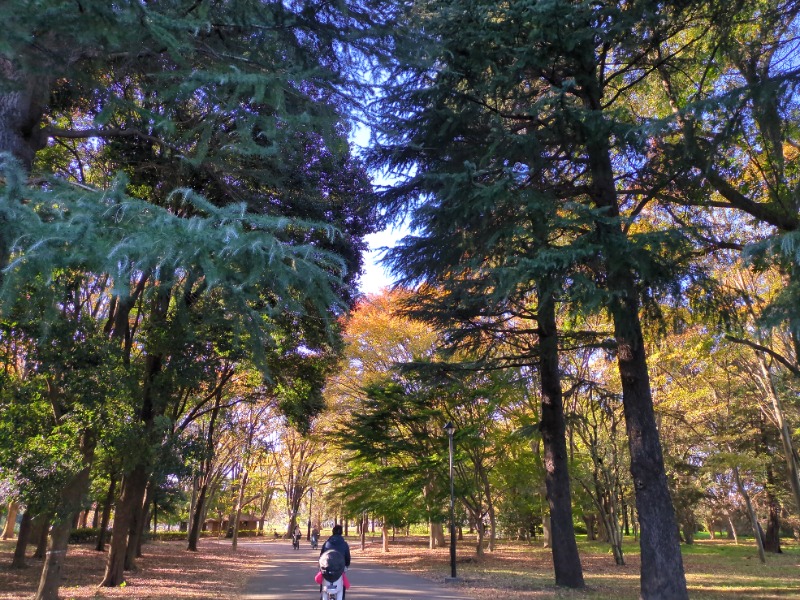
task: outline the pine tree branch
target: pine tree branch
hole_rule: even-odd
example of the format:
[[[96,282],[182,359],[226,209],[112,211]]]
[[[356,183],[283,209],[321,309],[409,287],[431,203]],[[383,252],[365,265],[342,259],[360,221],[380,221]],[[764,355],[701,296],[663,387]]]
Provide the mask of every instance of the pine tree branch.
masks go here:
[[[104,139],[122,137],[136,137],[168,148],[180,153],[182,153],[182,149],[162,139],[135,128],[109,128],[67,129],[51,126],[47,126],[41,129],[41,134],[47,137],[70,139],[78,139],[99,138]]]
[[[90,185],[67,179],[58,179],[71,186],[90,192],[100,192],[101,190]],[[28,185],[33,186],[43,185],[45,184],[52,183],[52,180],[42,177],[32,177],[27,180]],[[0,176],[0,183],[4,183],[4,179]]]

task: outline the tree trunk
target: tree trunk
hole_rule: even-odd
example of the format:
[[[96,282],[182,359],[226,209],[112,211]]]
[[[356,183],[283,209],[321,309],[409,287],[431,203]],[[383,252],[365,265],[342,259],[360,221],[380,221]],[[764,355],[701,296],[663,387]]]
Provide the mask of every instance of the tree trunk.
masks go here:
[[[23,75],[17,71],[8,59],[0,57],[0,77],[13,87],[0,93],[0,152],[11,152],[26,171],[30,170],[36,151],[44,147],[46,140],[40,133],[40,123],[49,95],[49,85],[51,78],[39,73]]]
[[[100,552],[105,552],[105,547],[106,534],[109,524],[112,506],[115,500],[115,493],[117,482],[116,476],[112,473],[110,480],[108,491],[103,507],[102,514],[100,521],[96,550]]]
[[[11,568],[21,569],[26,567],[25,557],[28,543],[31,531],[32,517],[29,510],[26,510],[21,520],[19,532],[14,554],[12,559]]]
[[[107,561],[104,577],[100,585],[106,587],[116,587],[124,582],[124,571],[126,567],[135,568],[134,556],[128,556],[128,536],[135,519],[140,518],[149,477],[149,465],[144,464],[141,458],[131,472],[125,477],[122,494],[116,508],[111,546]],[[157,353],[151,353],[146,356],[145,360],[141,407],[138,416],[148,434],[151,430],[157,413],[155,399],[157,393],[155,382],[163,367],[163,356]],[[162,324],[168,311],[170,296],[169,286],[164,281],[152,301],[151,320]]]
[[[616,565],[621,566],[625,565],[622,543],[622,532],[620,527],[618,515],[619,511],[615,495],[603,489],[603,485],[596,474],[594,479],[595,491],[593,495],[585,485],[587,493],[592,497],[598,511],[600,531],[599,539],[608,543],[612,551]],[[600,471],[604,480],[608,481],[610,475],[606,472]],[[593,457],[596,462],[597,457]],[[600,467],[599,463],[596,468]]]
[[[61,494],[58,513],[57,512],[50,536],[50,544],[44,563],[35,600],[58,600],[58,591],[62,578],[61,572],[66,555],[73,516],[81,509],[84,498],[89,489],[91,467],[94,456],[95,442],[91,434],[85,433],[82,441],[83,469],[76,474],[67,484]]]
[[[784,451],[784,455],[787,468],[787,474],[791,487],[797,509],[800,510],[800,466],[794,449],[789,425],[785,417],[780,398],[772,380],[772,376],[763,354],[759,352],[757,354],[764,381],[764,386],[772,403],[773,413],[777,423]]]
[[[540,428],[543,441],[546,491],[550,512],[550,520],[552,535],[552,551],[556,585],[574,588],[584,587],[581,563],[577,548],[571,506],[571,496],[561,382],[559,367],[559,353],[556,318],[555,291],[553,281],[539,281],[539,344],[540,356],[539,365],[542,402]]]
[[[121,496],[116,506],[112,536],[104,577],[100,585],[106,587],[116,587],[124,583],[124,570],[129,530],[136,510],[142,503],[148,478],[145,468],[138,465],[131,473],[124,477]]]
[[[366,513],[362,513],[360,524],[360,546],[362,551],[366,549],[366,531],[368,527],[367,518]]]
[[[587,529],[587,541],[593,541],[597,540],[596,529],[595,525],[597,518],[593,513],[584,513],[582,517]]]
[[[549,515],[543,515],[542,520],[543,536],[543,548],[550,548],[552,545],[552,538],[551,519]]]
[[[478,558],[482,558],[484,555],[484,549],[485,527],[483,521],[479,518],[476,523],[477,536],[476,545],[476,554]]]
[[[38,534],[37,547],[32,557],[40,560],[44,560],[46,556],[47,546],[49,538],[50,527],[53,516],[51,513],[47,513],[37,516],[34,520]]]
[[[142,545],[150,516],[150,506],[155,493],[155,487],[151,480],[147,486],[143,504],[135,524],[131,528],[126,555],[126,565],[125,570],[136,570],[135,559],[142,557]]]
[[[599,506],[598,513],[596,521],[598,526],[597,540],[603,542],[609,542],[609,533],[608,531],[604,513],[604,509],[601,504],[597,503],[597,506]]]
[[[19,508],[19,504],[15,501],[11,501],[8,506],[8,510],[6,522],[3,531],[2,538],[3,540],[12,539],[14,536],[14,532]]]
[[[385,518],[381,526],[382,546],[382,550],[385,554],[389,552],[389,540],[388,529]]]
[[[767,480],[766,493],[768,509],[768,514],[767,529],[764,538],[764,548],[766,552],[777,553],[782,553],[780,542],[780,517],[781,507],[774,491],[775,482],[771,466],[767,471]]]
[[[192,532],[192,528],[197,510],[197,504],[200,487],[201,487],[204,470],[201,463],[201,468],[199,473],[192,479],[192,491],[189,508],[187,528],[187,542],[189,541]]]
[[[780,519],[781,507],[778,499],[775,493],[776,489],[775,474],[772,463],[768,461],[766,467],[766,484],[764,487],[768,511],[767,528],[766,532],[763,538],[765,551],[773,553],[782,553],[780,545]],[[766,420],[762,414],[761,429],[761,435],[762,449],[766,454],[770,455],[770,437],[767,425]]]
[[[731,515],[729,514],[727,518],[728,522],[729,529],[729,533],[728,538],[734,539],[734,543],[738,546],[738,534],[734,523]]]
[[[445,547],[445,539],[443,525],[442,523],[430,522],[429,526],[430,528],[430,550],[438,547]]]
[[[158,516],[157,509],[158,509],[156,500],[153,500],[152,505],[152,532],[155,536],[158,530]]]
[[[245,468],[241,476],[241,481],[237,497],[233,527],[232,549],[235,551],[237,550],[239,523],[244,499],[245,489],[248,478],[248,472]]]
[[[606,515],[606,528],[609,535],[609,543],[617,566],[624,566],[625,564],[624,555],[622,545],[622,538],[620,526],[616,519],[613,515]]]
[[[623,400],[631,461],[631,469],[636,495],[636,507],[639,518],[641,559],[641,597],[645,600],[683,600],[688,599],[676,519],[669,491],[651,396],[644,344],[638,313],[638,302],[632,278],[628,282],[628,299],[616,303],[614,319],[618,353],[618,362],[623,390]]]
[[[754,510],[753,509],[750,497],[743,485],[739,473],[738,467],[733,467],[734,478],[738,489],[742,497],[745,501],[746,506],[753,530],[755,540],[757,545],[760,561],[765,564],[766,560],[761,533],[761,528]]]
[[[487,511],[489,518],[489,551],[494,553],[496,546],[496,516],[491,487],[486,469],[481,469],[481,477],[484,489],[484,494],[487,504]]]
[[[204,515],[207,495],[210,482],[214,455],[214,442],[215,424],[219,413],[222,400],[222,387],[219,386],[215,394],[215,402],[211,412],[208,433],[206,440],[206,455],[203,464],[200,489],[198,495],[194,511],[188,537],[188,550],[196,552]]]
[[[627,504],[623,499],[621,502],[621,506],[623,521],[623,525],[624,535],[626,536],[630,535],[630,531],[628,515],[628,508]]]
[[[136,571],[136,552],[141,532],[144,526],[144,515],[146,496],[148,492],[148,485],[149,475],[145,473],[144,478],[145,482],[141,488],[137,493],[137,501],[132,506],[125,550],[123,570],[127,571]]]
[[[691,546],[694,542],[695,528],[695,523],[687,521],[682,523],[681,528],[682,535],[684,543]]]
[[[26,173],[30,172],[36,151],[44,147],[46,140],[40,133],[40,126],[44,107],[49,98],[49,84],[52,78],[44,74],[50,70],[32,74],[21,74],[16,70],[12,61],[0,55],[0,78],[3,82],[3,89],[0,93],[0,153],[9,152],[18,160]],[[13,224],[7,222],[6,215],[0,215],[0,287],[4,280],[4,271],[11,255],[11,247],[14,241]],[[5,532],[2,539],[9,539]],[[7,162],[3,158],[0,162]]]
[[[64,519],[53,524],[50,540],[50,543],[35,600],[58,600],[58,590],[62,577],[61,572],[67,548],[71,526],[71,520]]]
[[[206,502],[206,497],[208,489],[208,477],[204,474],[202,478],[200,489],[189,529],[188,538],[188,544],[187,551],[198,552],[198,543],[203,522],[203,516]]]
[[[630,468],[633,480],[640,526],[641,574],[640,592],[642,600],[688,600],[678,529],[667,480],[652,400],[646,353],[639,314],[639,304],[636,280],[628,255],[628,243],[619,223],[598,220],[596,227],[599,242],[605,255],[608,287],[612,295],[609,307],[613,322],[619,373],[622,386],[624,410],[630,455]],[[587,151],[592,180],[592,195],[597,207],[607,211],[606,217],[615,219],[620,217],[617,194],[607,134],[587,130]],[[585,98],[588,109],[601,111],[600,92],[595,73],[589,73],[580,85],[586,85]]]
[[[142,523],[137,537],[135,551],[135,558],[142,558],[142,547],[149,531],[149,526],[151,519],[151,511],[150,509],[151,503],[147,502],[145,509],[143,511],[143,516]]]

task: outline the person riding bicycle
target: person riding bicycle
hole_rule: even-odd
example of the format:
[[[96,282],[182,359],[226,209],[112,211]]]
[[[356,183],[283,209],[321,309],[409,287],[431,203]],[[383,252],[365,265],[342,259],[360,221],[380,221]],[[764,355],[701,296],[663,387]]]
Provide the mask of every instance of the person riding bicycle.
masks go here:
[[[329,550],[337,550],[344,558],[346,567],[350,567],[351,558],[349,545],[348,544],[342,535],[343,530],[341,525],[335,525],[332,530],[332,534],[323,545],[320,554],[320,556]]]
[[[296,525],[292,533],[292,538],[293,546],[295,549],[299,548],[299,543],[302,536],[302,532],[299,526],[300,525]]]

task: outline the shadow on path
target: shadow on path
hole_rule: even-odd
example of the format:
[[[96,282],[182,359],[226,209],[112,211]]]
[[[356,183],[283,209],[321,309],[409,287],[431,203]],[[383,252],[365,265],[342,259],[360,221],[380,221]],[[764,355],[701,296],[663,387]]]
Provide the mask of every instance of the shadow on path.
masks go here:
[[[313,580],[318,570],[317,561],[320,551],[311,549],[306,542],[299,550],[293,550],[290,541],[272,543],[254,542],[242,546],[265,554],[264,566],[249,580],[243,598],[247,600],[313,600],[319,598],[318,587]],[[468,596],[453,588],[440,586],[418,577],[381,566],[364,558],[354,557],[352,566],[348,573],[352,588],[346,594],[346,600],[449,600],[468,600]]]

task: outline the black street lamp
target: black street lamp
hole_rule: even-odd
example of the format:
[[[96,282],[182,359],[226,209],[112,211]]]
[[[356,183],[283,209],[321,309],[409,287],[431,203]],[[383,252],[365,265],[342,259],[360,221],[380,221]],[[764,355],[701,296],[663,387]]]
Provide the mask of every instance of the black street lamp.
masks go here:
[[[310,541],[312,521],[312,511],[313,491],[313,487],[310,487],[309,490],[310,494],[309,503],[309,512],[307,534],[307,540]]]
[[[455,532],[454,509],[454,435],[455,427],[452,422],[448,422],[444,427],[449,439],[449,467],[450,489],[450,548],[451,580],[457,579],[456,570],[456,545]]]

